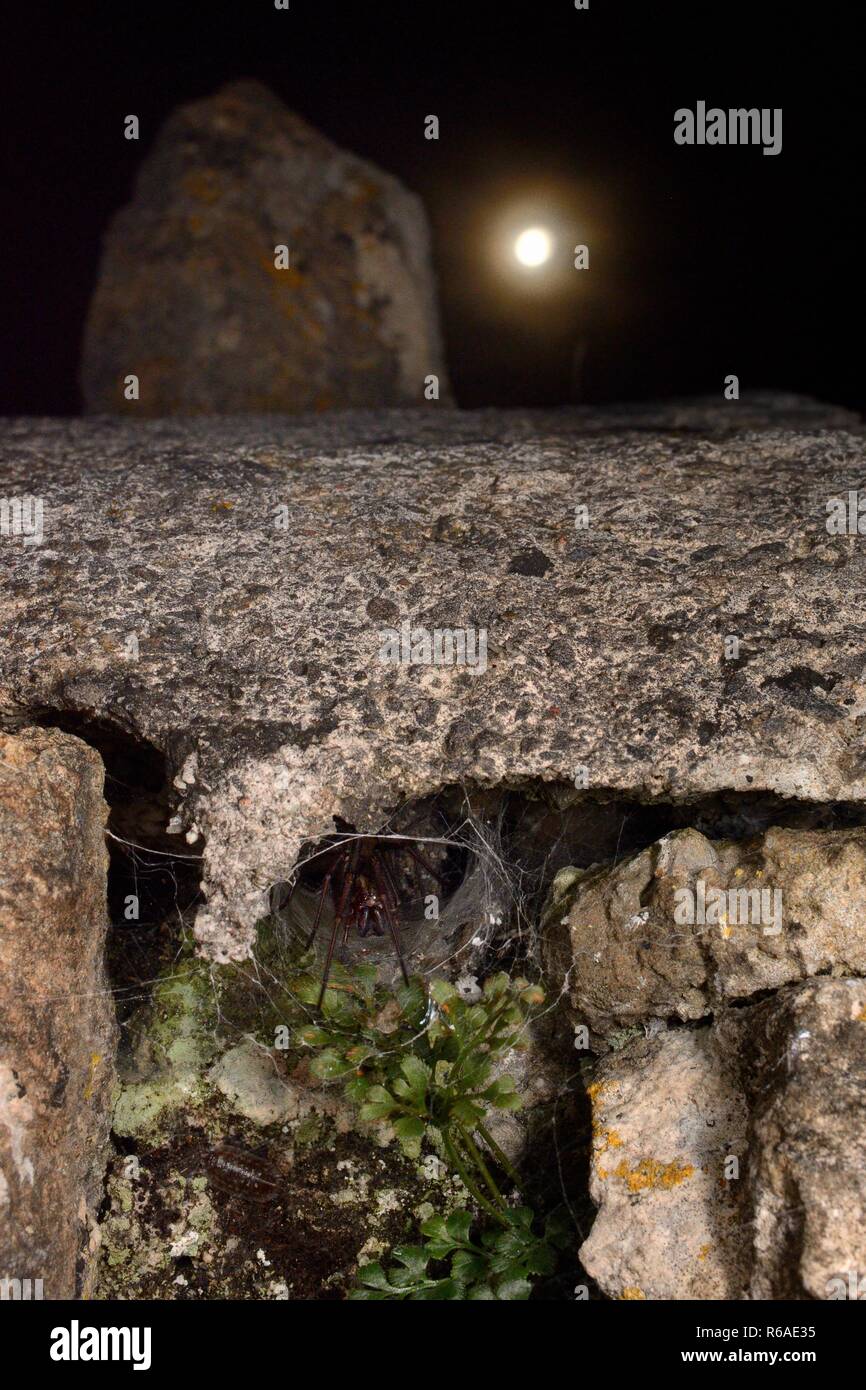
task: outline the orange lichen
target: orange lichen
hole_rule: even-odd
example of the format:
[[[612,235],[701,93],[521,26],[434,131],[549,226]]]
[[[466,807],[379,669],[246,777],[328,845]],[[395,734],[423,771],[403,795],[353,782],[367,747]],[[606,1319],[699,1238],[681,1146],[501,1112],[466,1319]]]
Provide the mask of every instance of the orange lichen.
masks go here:
[[[593,1122],[592,1128],[593,1136],[593,1147],[597,1157],[609,1149],[622,1147],[623,1142],[617,1131],[600,1126],[597,1122]]]
[[[704,1262],[712,1249],[711,1243],[708,1243],[701,1246],[697,1259]]]
[[[638,1286],[630,1286],[623,1289],[619,1299],[629,1301],[646,1301],[646,1295]]]
[[[596,1165],[601,1157],[610,1150],[623,1147],[623,1140],[616,1130],[603,1127],[595,1119],[592,1123],[593,1145],[593,1155]],[[603,1178],[607,1175],[605,1170],[598,1168],[599,1176]]]
[[[637,1192],[647,1190],[669,1190],[685,1181],[694,1174],[694,1166],[677,1160],[664,1164],[655,1159],[643,1159],[631,1169],[624,1158],[614,1171],[614,1175],[622,1179],[627,1185],[630,1192]]]
[[[593,1140],[593,1156],[596,1163],[599,1177],[603,1179],[608,1176],[608,1171],[598,1166],[598,1160],[610,1150],[623,1147],[623,1140],[616,1130],[603,1125],[597,1117],[596,1102],[601,1091],[609,1083],[603,1082],[597,1082],[591,1084],[587,1089],[587,1093],[593,1103],[594,1115],[591,1125]]]
[[[83,1099],[90,1100],[93,1094],[95,1075],[96,1071],[102,1060],[101,1054],[96,1053],[92,1053],[90,1059],[90,1065],[89,1076],[83,1092]]]

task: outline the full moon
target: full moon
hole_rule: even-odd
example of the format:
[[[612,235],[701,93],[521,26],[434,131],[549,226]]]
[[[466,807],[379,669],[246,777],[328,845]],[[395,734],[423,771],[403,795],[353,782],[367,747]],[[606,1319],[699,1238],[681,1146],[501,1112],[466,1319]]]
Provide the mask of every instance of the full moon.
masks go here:
[[[523,231],[516,239],[514,246],[514,254],[521,265],[528,267],[536,267],[541,265],[549,259],[552,251],[552,240],[550,235],[543,227],[532,227]]]

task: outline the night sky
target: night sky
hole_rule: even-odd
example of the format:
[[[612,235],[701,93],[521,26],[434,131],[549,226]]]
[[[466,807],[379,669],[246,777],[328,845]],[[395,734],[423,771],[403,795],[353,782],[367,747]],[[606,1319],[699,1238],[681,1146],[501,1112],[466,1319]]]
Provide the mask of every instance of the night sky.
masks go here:
[[[433,228],[448,360],[460,405],[544,405],[722,392],[725,375],[737,372],[742,388],[783,388],[866,409],[862,339],[863,172],[861,46],[854,41],[854,6],[751,3],[627,4],[596,0],[582,13],[568,0],[440,2],[436,0],[292,0],[289,13],[275,11],[271,0],[139,2],[30,4],[4,18],[2,71],[0,274],[3,331],[0,414],[78,413],[77,371],[83,320],[97,271],[101,235],[114,211],[129,198],[135,174],[156,131],[175,104],[209,94],[230,78],[258,77],[334,141],[395,174],[424,198]],[[496,270],[490,240],[499,222],[521,208],[554,208],[569,236],[590,246],[590,270],[559,276],[549,288]],[[776,158],[753,147],[682,148],[673,143],[673,111],[701,100],[723,107],[783,107],[783,150]],[[141,118],[141,141],[123,140],[123,116]],[[423,139],[424,116],[440,118],[439,142]]]

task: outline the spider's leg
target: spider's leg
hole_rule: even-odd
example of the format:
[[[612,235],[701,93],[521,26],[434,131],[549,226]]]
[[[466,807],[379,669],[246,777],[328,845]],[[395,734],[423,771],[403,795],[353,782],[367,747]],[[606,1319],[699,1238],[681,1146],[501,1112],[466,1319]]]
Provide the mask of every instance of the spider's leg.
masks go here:
[[[391,924],[391,919],[396,924],[400,907],[400,895],[395,882],[391,866],[383,854],[379,860],[378,867],[382,878],[377,878],[377,886],[383,898],[383,908],[389,929],[394,934]],[[395,942],[399,956],[400,950],[399,945]],[[379,918],[381,926],[381,912]],[[387,891],[390,890],[390,899]]]
[[[382,899],[386,922],[390,932],[398,958],[404,982],[408,985],[409,979],[405,963],[399,929],[390,901],[389,887],[380,857],[376,854],[371,857],[371,865],[378,889]]]
[[[409,863],[412,880],[418,897],[421,898],[424,896],[424,886],[422,880],[418,862],[410,856]]]
[[[317,1005],[320,1011],[324,999],[331,968],[334,951],[339,930],[344,921],[344,915],[352,886],[355,878],[355,868],[358,856],[358,844],[356,840],[350,852],[350,860],[349,865],[342,878],[341,891],[329,943]]]
[[[398,958],[403,979],[405,984],[409,986],[409,978],[405,962],[399,929],[396,920],[389,907],[385,906],[384,910],[387,924],[389,928]]]
[[[319,927],[324,904],[334,871],[333,866],[328,872],[324,880],[312,929],[308,936],[305,945],[305,951],[310,949],[317,934]]]
[[[400,899],[391,866],[383,855],[379,860],[379,864],[385,888],[389,891],[391,908],[396,912],[399,906]],[[382,893],[382,884],[377,878],[377,887]],[[387,894],[384,901],[388,901]]]
[[[406,847],[406,852],[432,876],[441,887],[444,882],[443,875],[436,869],[432,865],[427,858],[411,845],[407,843]]]

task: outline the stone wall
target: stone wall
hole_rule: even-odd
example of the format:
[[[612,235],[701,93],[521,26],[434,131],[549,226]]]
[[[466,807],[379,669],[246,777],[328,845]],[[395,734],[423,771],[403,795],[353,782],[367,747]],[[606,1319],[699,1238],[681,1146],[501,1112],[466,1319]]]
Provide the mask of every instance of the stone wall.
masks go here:
[[[45,1299],[87,1296],[92,1287],[98,1235],[96,1217],[103,1193],[113,1084],[116,1023],[103,963],[106,928],[105,804],[102,797],[104,767],[96,752],[78,740],[52,730],[30,729],[17,736],[0,734],[0,1279],[41,1281]]]
[[[524,1060],[533,1116],[497,1132],[512,1159],[576,1067],[593,1109],[591,1195],[599,1213],[580,1246],[585,1271],[610,1298],[827,1298],[863,1275],[864,841],[866,673],[859,597],[866,575],[859,532],[827,530],[827,503],[854,488],[866,462],[860,422],[810,402],[758,400],[532,414],[407,411],[295,420],[7,422],[0,427],[4,493],[41,499],[43,535],[2,537],[0,688],[3,859],[2,1146],[8,1275],[53,1279],[59,1292],[88,1292],[94,1208],[101,1190],[114,1033],[101,967],[105,922],[102,766],[91,748],[33,722],[106,730],[165,757],[172,802],[156,801],[179,855],[202,870],[203,897],[190,923],[197,949],[180,1035],[162,1038],[168,1020],[137,1020],[115,1116],[118,1134],[150,1143],[153,1116],[183,1116],[185,1146],[223,1142],[235,1126],[251,1146],[268,1126],[332,1125],[365,1193],[373,1181],[356,1132],[314,1086],[241,1037],[198,1045],[197,1009],[211,1007],[211,971],[262,962],[259,926],[303,845],[333,832],[336,818],[373,832],[394,809],[452,789],[482,800],[511,792],[541,808],[525,822],[521,853],[564,865],[542,918],[541,943],[552,1007],[576,1031],[552,1063],[541,1046]],[[137,1195],[123,1160],[111,1166],[111,1258],[124,1262],[124,1233],[140,1232],[169,1287],[190,1229],[166,1244],[160,1225],[179,1183],[169,1149]],[[409,631],[485,633],[484,660],[473,665],[382,658]],[[303,1172],[340,1208],[340,1180],[322,1148]],[[626,821],[677,812],[675,828],[621,844]],[[346,1279],[357,1250],[342,1216],[332,1232]],[[231,1224],[206,1247],[230,1270]],[[408,1204],[415,1180],[405,1166],[390,1176]],[[259,1272],[243,1296],[271,1287]]]

